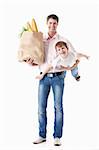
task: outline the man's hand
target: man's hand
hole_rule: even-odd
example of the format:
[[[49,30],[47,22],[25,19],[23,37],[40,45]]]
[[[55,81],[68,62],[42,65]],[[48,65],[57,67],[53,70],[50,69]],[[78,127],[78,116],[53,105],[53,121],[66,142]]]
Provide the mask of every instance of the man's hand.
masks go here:
[[[38,64],[32,63],[35,61],[30,58],[29,58],[25,60],[24,61],[30,65],[35,66]]]
[[[80,61],[78,58],[75,63],[71,68],[71,70],[75,68],[75,66],[76,68],[79,63]]]
[[[71,70],[75,68],[76,66],[77,68],[77,66],[80,61],[80,60],[77,59],[74,65],[70,67],[66,67],[61,65],[62,68],[66,70]]]
[[[80,61],[81,60],[77,59],[75,64],[77,65]]]

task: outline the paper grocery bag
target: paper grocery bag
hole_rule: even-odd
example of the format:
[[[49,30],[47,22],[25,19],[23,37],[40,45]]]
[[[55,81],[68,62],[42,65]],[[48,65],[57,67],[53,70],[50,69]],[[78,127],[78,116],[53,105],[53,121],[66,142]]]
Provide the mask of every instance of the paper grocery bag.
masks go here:
[[[32,32],[27,31],[23,32],[23,33],[20,39],[20,42],[18,54],[18,60],[21,61],[21,62],[30,58],[33,60],[33,63],[39,65],[43,63],[44,61],[44,52],[43,37],[43,33],[39,32]]]

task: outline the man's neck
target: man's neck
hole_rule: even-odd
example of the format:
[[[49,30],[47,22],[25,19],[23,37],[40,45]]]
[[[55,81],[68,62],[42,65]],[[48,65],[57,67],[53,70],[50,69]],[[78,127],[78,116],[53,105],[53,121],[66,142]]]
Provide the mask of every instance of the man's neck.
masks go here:
[[[56,33],[57,32],[48,32],[49,37],[52,38]]]

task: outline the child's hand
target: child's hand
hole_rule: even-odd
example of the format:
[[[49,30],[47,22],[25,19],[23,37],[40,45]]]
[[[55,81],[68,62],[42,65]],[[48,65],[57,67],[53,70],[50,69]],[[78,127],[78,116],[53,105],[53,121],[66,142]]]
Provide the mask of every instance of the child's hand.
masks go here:
[[[86,59],[89,59],[90,57],[91,56],[87,56],[86,54]]]

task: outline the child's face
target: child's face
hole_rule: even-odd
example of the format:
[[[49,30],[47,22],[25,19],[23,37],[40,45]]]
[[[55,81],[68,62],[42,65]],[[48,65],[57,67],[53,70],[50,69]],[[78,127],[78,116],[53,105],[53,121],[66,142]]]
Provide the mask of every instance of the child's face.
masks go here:
[[[57,54],[63,56],[61,57],[66,57],[68,54],[68,50],[64,45],[60,47],[58,45],[56,48]]]

